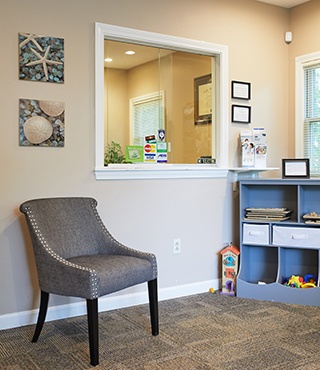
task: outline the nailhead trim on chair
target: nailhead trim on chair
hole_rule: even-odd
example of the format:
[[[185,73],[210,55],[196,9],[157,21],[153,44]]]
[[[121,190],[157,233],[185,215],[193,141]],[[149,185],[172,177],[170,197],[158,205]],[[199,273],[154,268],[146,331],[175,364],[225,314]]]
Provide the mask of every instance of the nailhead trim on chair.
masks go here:
[[[107,229],[100,216],[97,210],[96,206],[97,204],[95,200],[92,200],[91,204],[96,218],[103,230],[115,243],[123,248],[127,249],[128,251],[132,250],[130,248],[122,244],[117,240],[113,237]],[[156,258],[154,254],[135,250],[135,252],[139,253],[142,255],[148,254],[151,258],[152,259],[153,275],[155,279],[157,276],[157,267]]]
[[[90,272],[91,278],[91,280],[92,290],[90,299],[94,299],[99,297],[98,292],[98,280],[97,273],[92,269],[85,267],[80,266],[76,264],[70,262],[60,256],[51,249],[42,234],[36,221],[30,206],[25,209],[27,209],[26,213],[29,218],[30,222],[32,225],[38,239],[46,251],[54,258],[60,262],[68,266],[73,267],[77,269],[86,271]]]

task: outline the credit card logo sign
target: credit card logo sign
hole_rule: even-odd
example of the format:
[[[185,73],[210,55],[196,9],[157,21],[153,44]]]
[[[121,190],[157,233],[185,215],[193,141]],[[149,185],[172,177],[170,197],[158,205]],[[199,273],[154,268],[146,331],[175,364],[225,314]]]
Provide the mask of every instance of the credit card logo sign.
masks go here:
[[[156,151],[156,145],[154,144],[146,144],[144,148],[145,153],[155,153]]]

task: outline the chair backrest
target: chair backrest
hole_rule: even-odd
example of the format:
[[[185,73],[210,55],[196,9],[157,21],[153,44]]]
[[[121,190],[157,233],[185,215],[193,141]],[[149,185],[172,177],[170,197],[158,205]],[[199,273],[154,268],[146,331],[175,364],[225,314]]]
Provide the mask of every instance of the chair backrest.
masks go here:
[[[101,220],[96,210],[97,202],[94,198],[70,198],[67,197],[63,198],[58,198],[36,199],[25,202],[20,207],[20,211],[25,214],[27,221],[34,248],[46,246],[65,259],[83,255],[98,254],[100,250],[99,246],[105,245],[106,234]]]

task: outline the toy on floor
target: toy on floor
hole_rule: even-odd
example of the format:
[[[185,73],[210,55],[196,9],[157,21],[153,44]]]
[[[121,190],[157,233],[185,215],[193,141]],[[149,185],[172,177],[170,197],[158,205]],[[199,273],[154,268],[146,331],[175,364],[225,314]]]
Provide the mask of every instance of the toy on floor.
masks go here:
[[[238,257],[240,253],[237,247],[231,244],[223,249],[220,253],[222,256],[222,289],[221,294],[225,294],[227,295],[234,296],[235,294],[236,277],[238,269]]]
[[[316,275],[310,274],[306,274],[304,277],[300,276],[293,275],[289,278],[286,278],[283,284],[284,285],[289,287],[298,288],[312,288],[316,287],[317,282],[318,278]]]

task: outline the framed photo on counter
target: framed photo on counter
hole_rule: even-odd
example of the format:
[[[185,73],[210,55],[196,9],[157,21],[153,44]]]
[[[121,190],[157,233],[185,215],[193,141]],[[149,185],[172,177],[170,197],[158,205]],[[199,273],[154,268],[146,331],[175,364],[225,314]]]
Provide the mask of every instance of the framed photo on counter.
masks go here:
[[[303,158],[301,159],[282,159],[282,178],[286,179],[286,178],[290,179],[291,178],[310,178],[310,168],[309,159],[307,158]]]

